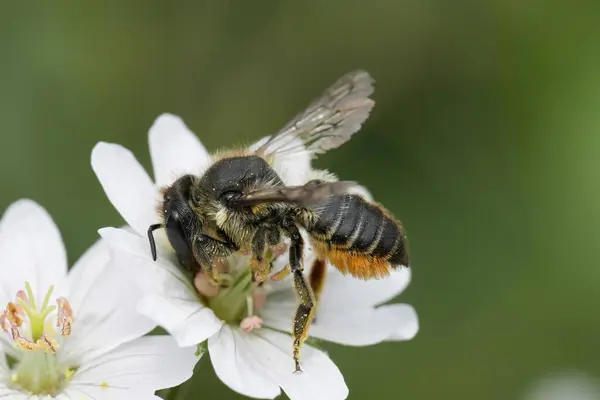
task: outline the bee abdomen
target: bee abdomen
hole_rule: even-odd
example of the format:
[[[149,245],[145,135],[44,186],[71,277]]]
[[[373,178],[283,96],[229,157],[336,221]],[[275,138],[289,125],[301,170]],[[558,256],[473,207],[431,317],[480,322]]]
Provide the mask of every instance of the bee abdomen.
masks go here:
[[[402,226],[393,218],[389,212],[377,204],[368,202],[360,196],[348,194],[334,197],[319,214],[319,219],[311,231],[312,235],[316,233],[321,245],[323,256],[327,255],[330,260],[338,269],[363,278],[386,275],[390,264],[393,268],[400,265],[409,266],[409,261],[405,246]]]

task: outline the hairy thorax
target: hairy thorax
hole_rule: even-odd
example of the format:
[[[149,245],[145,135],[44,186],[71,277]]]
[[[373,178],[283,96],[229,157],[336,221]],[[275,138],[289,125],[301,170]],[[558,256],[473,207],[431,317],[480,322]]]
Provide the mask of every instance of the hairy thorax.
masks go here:
[[[192,196],[195,210],[208,229],[213,224],[217,231],[220,230],[241,248],[250,243],[258,227],[262,224],[275,221],[288,206],[280,204],[266,204],[250,207],[233,207],[228,204],[227,197],[239,194],[246,194],[259,189],[278,187],[284,185],[283,181],[265,159],[252,155],[238,155],[240,156],[224,157],[214,162],[192,189]]]

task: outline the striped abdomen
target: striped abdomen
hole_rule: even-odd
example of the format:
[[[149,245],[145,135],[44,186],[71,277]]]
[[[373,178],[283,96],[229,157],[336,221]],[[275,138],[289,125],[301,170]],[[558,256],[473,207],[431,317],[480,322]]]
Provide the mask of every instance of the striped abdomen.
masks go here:
[[[332,197],[329,203],[319,209],[319,218],[309,231],[313,240],[313,244],[320,258],[327,259],[342,272],[365,279],[381,277],[389,274],[390,267],[409,266],[409,257],[406,250],[404,234],[402,227],[387,210],[375,203],[371,203],[357,195],[348,194]]]

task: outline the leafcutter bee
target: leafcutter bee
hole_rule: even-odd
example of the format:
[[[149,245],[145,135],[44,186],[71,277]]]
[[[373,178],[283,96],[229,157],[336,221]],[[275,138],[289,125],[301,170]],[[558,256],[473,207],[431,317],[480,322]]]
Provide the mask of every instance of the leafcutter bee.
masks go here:
[[[306,153],[312,157],[337,147],[349,140],[367,118],[375,102],[369,97],[373,92],[373,80],[365,71],[355,71],[342,77],[283,128],[255,149],[240,149],[222,152],[213,156],[211,165],[200,175],[184,175],[163,191],[164,197],[158,208],[164,223],[149,226],[148,234],[154,259],[156,252],[152,231],[162,226],[182,265],[195,271],[201,270],[218,283],[221,279],[213,263],[215,259],[224,258],[241,249],[250,249],[252,255],[250,265],[255,281],[262,282],[269,276],[271,265],[265,256],[266,249],[279,243],[285,236],[290,240],[289,263],[284,270],[276,272],[273,278],[280,279],[290,273],[299,303],[293,322],[293,354],[296,370],[300,371],[299,356],[301,347],[308,334],[319,292],[323,286],[326,262],[330,263],[343,273],[365,280],[384,277],[393,269],[409,265],[404,229],[388,210],[358,194],[354,182],[336,180],[326,173],[299,186],[287,186],[276,167],[273,159]],[[309,281],[303,275],[303,249],[305,245],[300,229],[307,233],[317,258]]]

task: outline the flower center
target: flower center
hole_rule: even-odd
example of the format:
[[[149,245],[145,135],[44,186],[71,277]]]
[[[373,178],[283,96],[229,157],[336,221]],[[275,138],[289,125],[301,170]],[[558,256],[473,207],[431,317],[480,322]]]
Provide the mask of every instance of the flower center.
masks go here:
[[[206,298],[207,305],[211,308],[217,317],[229,324],[239,324],[242,319],[254,310],[248,310],[248,299],[252,297],[256,285],[252,281],[251,269],[247,268],[234,276],[230,286],[221,288],[216,296]]]
[[[73,374],[73,370],[60,365],[57,359],[56,354],[60,346],[59,342],[70,335],[73,321],[73,313],[69,303],[64,297],[56,299],[57,306],[50,306],[49,302],[55,287],[50,286],[39,308],[29,282],[25,282],[26,291],[20,290],[17,294],[14,302],[9,302],[0,316],[0,328],[10,336],[20,353],[11,375],[9,385],[36,395],[47,395],[54,396],[60,392]],[[57,329],[53,326],[55,320]]]
[[[249,318],[260,318],[256,315],[264,305],[268,288],[268,283],[260,285],[252,281],[252,271],[250,267],[250,257],[246,256],[234,255],[225,262],[226,273],[224,275],[229,284],[220,288],[211,287],[207,276],[202,273],[198,274],[194,281],[195,286],[204,299],[206,304],[215,314],[219,318],[227,324],[236,325],[247,323]],[[285,252],[286,246],[280,245],[267,250],[265,259],[271,261]],[[254,323],[254,327],[261,325]]]

